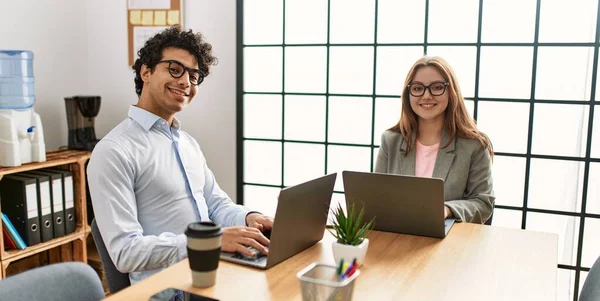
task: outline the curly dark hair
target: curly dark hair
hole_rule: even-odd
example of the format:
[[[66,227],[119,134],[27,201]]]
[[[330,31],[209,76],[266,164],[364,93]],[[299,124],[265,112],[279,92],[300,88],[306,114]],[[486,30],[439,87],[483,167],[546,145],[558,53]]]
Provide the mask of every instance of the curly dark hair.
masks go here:
[[[195,56],[198,63],[201,76],[206,77],[209,73],[210,65],[217,65],[217,59],[212,54],[212,45],[206,42],[202,34],[198,32],[194,33],[191,29],[187,31],[182,31],[180,27],[175,25],[159,33],[147,40],[144,46],[137,53],[139,57],[135,62],[133,66],[136,75],[134,80],[135,84],[135,89],[138,97],[142,95],[143,81],[140,74],[142,65],[145,65],[153,71],[156,65],[162,58],[164,48],[172,47],[186,50]]]

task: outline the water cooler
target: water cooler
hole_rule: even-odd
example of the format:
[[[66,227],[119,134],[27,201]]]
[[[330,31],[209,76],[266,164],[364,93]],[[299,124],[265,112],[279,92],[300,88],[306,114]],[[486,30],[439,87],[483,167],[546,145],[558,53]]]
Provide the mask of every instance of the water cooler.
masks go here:
[[[35,102],[33,66],[33,52],[18,50],[14,51],[0,50],[0,166],[19,166],[26,163],[46,161],[45,147],[42,123],[39,115],[35,112],[33,107]]]

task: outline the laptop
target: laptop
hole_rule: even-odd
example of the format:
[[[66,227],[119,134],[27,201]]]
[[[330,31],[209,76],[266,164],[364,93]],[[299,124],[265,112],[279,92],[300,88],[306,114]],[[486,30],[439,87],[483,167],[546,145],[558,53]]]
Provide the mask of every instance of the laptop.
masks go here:
[[[343,181],[347,206],[354,203],[357,208],[365,207],[364,219],[369,220],[375,217],[375,230],[441,238],[445,237],[454,223],[456,219],[444,219],[444,179],[389,174],[343,171]]]
[[[269,255],[265,256],[252,247],[251,249],[258,255],[254,257],[247,256],[240,253],[222,252],[219,257],[223,260],[262,269],[267,269],[289,258],[314,245],[323,238],[331,200],[337,173],[333,173],[304,183],[282,189],[279,194],[273,227],[270,233]]]

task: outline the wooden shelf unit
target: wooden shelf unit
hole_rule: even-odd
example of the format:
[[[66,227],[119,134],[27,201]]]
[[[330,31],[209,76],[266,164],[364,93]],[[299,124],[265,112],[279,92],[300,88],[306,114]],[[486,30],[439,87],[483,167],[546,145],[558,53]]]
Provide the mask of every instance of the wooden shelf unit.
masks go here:
[[[79,261],[87,263],[87,255],[86,238],[90,232],[90,228],[87,224],[86,201],[86,185],[85,164],[89,160],[91,153],[87,151],[67,150],[47,151],[47,160],[43,162],[28,163],[17,167],[0,167],[0,181],[4,175],[51,167],[67,167],[72,172],[74,191],[74,205],[76,220],[76,227],[74,232],[62,237],[56,238],[49,241],[30,246],[23,250],[16,249],[5,251],[3,238],[0,234],[0,260],[1,264],[0,279],[7,277],[7,268],[12,263],[30,256],[40,254],[41,252],[48,251],[51,258],[50,262],[73,261]],[[2,225],[0,222],[0,233],[2,230]]]

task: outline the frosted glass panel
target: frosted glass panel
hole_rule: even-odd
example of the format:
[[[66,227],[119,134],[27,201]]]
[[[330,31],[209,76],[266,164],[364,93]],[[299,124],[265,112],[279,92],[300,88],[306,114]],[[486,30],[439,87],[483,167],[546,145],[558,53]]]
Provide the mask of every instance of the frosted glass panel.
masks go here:
[[[575,299],[573,299],[574,293],[575,275],[575,271],[563,269],[557,269],[557,296],[556,300],[561,301],[571,301]]]
[[[291,186],[311,180],[323,175],[325,170],[325,146],[321,144],[291,143],[284,143],[284,186]]]
[[[381,136],[385,131],[393,126],[398,123],[400,118],[401,112],[401,98],[376,98],[375,126],[374,137],[373,141],[375,145],[380,145],[381,141]]]
[[[325,121],[326,117],[325,108],[325,96],[305,96],[285,95],[285,139],[290,140],[317,141],[325,141]],[[306,121],[310,118],[310,122]]]
[[[378,0],[378,24],[377,43],[422,43],[424,38],[425,0],[400,1],[396,0]]]
[[[285,42],[288,44],[294,44],[309,43],[314,44],[327,42],[327,2],[320,0],[285,0],[286,9],[285,22]],[[307,16],[310,16],[310,22],[307,22]]]
[[[600,106],[597,104],[594,108],[594,113],[593,128],[591,146],[592,147],[591,152],[591,157],[594,158],[600,158]]]
[[[449,42],[453,43],[464,42],[476,42],[477,40],[479,0],[455,0],[451,1],[443,0],[429,0],[429,20],[428,42]]]
[[[595,33],[597,6],[598,1],[594,0],[572,0],[568,1],[542,0],[540,8],[540,18],[539,41],[542,42],[593,42]]]
[[[483,4],[482,33],[482,42],[533,42],[534,38],[536,6],[536,0],[486,0]],[[510,16],[510,22],[507,22],[507,16]]]
[[[583,248],[581,266],[591,268],[595,261],[599,258],[600,254],[600,239],[598,239],[600,236],[600,219],[594,218],[586,218],[585,221],[584,229]]]
[[[371,144],[372,97],[329,97],[329,125],[328,140],[331,142],[359,144]]]
[[[538,99],[561,100],[588,100],[590,97],[590,86],[592,74],[593,48],[589,47],[539,47],[538,52],[537,73],[535,97]],[[556,23],[561,24],[564,22],[557,22]]]
[[[244,181],[250,183],[277,185],[281,185],[281,163],[282,159],[281,146],[280,142],[247,141],[244,141]]]
[[[258,211],[265,215],[269,216],[274,217],[276,212],[277,202],[280,190],[279,188],[275,188],[258,186],[248,185],[244,185],[244,205],[254,211]]]
[[[528,207],[534,208],[565,211],[572,212],[579,212],[581,208],[581,195],[583,170],[584,166],[582,162],[569,161],[549,159],[531,159]]]
[[[244,137],[249,138],[260,138],[281,139],[282,115],[281,116],[282,102],[280,95],[250,95],[246,94],[244,97]]]
[[[582,288],[589,273],[588,272],[580,271],[579,289],[580,294],[581,292]]]
[[[597,184],[600,183],[600,163],[592,162],[590,165],[589,175],[588,182],[588,190],[586,206],[586,212],[589,213],[600,214],[600,185]]]
[[[526,158],[499,156],[494,156],[492,168],[493,172],[493,178],[494,192],[496,197],[495,204],[519,207],[523,207],[523,200],[525,176]]]
[[[329,93],[350,94],[373,94],[373,47],[330,47]]]
[[[281,47],[248,47],[244,49],[244,91],[249,92],[282,92],[282,66],[283,60]]]
[[[495,152],[527,153],[527,139],[529,123],[529,103],[513,103],[480,101],[478,104],[478,128],[488,136],[492,142]],[[510,116],[509,120],[506,116]]]
[[[322,93],[326,92],[326,83],[327,49],[324,47],[285,47],[285,92],[299,92]]]
[[[579,223],[578,218],[569,216],[556,215],[537,213],[527,213],[526,229],[530,230],[550,233],[554,233],[558,235],[558,264],[575,265],[579,230]]]
[[[282,44],[283,28],[283,4],[281,0],[246,0],[244,3],[244,34],[244,44]]]
[[[456,75],[463,97],[473,97],[475,88],[476,56],[476,47],[468,46],[439,46],[433,47],[428,47],[428,56],[440,56],[446,60],[450,64]]]
[[[474,101],[472,100],[464,100],[465,106],[470,117],[473,118],[474,118]]]
[[[374,30],[375,4],[375,0],[330,0],[330,14],[331,18],[330,27],[330,43],[373,43],[375,34]]]
[[[340,146],[330,145],[328,148],[328,152],[327,173],[339,172],[334,189],[336,191],[344,191],[343,186],[342,174],[341,172],[345,170],[369,172],[370,170],[371,148],[367,147],[362,147]]]
[[[533,47],[481,47],[479,93],[480,97],[496,98],[529,99],[531,95],[531,88]]]
[[[380,95],[401,95],[403,90],[406,77],[411,67],[417,60],[423,56],[424,52],[423,47],[402,46],[404,47],[377,47],[377,65],[376,92]]]
[[[332,196],[331,202],[330,205],[330,209],[327,220],[327,225],[332,225],[333,217],[333,213],[332,215],[333,210],[338,208],[338,204],[341,206],[343,211],[346,212],[346,207],[345,194],[341,193],[334,192]],[[342,176],[341,174],[338,174],[338,178]]]
[[[381,147],[374,147],[372,151],[373,157],[373,167],[371,171],[372,173],[375,169],[375,163],[377,159],[380,148]]]
[[[518,229],[521,229],[522,219],[522,211],[514,210],[507,210],[503,209],[495,208],[492,222],[492,226],[503,227]]]
[[[546,104],[535,104],[532,146],[532,153],[537,154],[572,156],[585,156],[589,112],[588,111],[588,106],[578,105]],[[557,143],[557,137],[560,137],[560,143]]]

